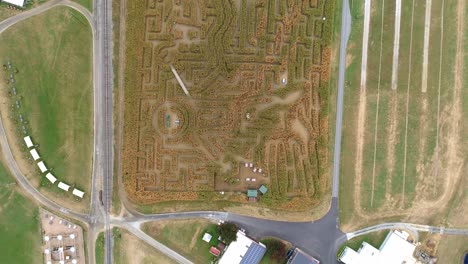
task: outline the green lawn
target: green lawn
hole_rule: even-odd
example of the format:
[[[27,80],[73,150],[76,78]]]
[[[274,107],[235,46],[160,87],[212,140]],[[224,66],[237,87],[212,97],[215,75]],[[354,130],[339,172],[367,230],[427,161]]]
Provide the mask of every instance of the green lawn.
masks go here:
[[[364,241],[376,248],[378,249],[380,247],[388,233],[388,231],[380,231],[376,232],[354,238],[348,241],[340,247],[340,249],[337,254],[339,256],[345,247],[347,246],[356,251],[357,251]]]
[[[58,179],[85,191],[89,192],[90,181],[91,177],[93,126],[93,110],[92,99],[93,91],[92,68],[92,34],[88,23],[84,17],[72,9],[64,7],[58,7],[38,16],[33,17],[10,28],[0,36],[0,60],[4,63],[9,60],[20,71],[15,76],[18,95],[11,99],[11,105],[16,100],[21,100],[21,108],[10,113],[14,122],[18,124],[18,115],[22,114],[27,122],[26,127],[34,142],[39,145],[38,150],[45,163]],[[47,186],[48,182],[42,178],[42,186],[63,195],[54,187]],[[22,138],[16,138],[26,157],[30,157],[23,145]],[[32,176],[39,180],[39,170],[35,168],[37,174]],[[11,84],[6,86],[11,89]]]
[[[216,246],[218,243],[217,236],[218,238],[217,225],[207,220],[202,219],[198,220],[178,220],[167,222],[157,222],[145,224],[143,230],[151,236],[160,242],[180,253],[195,263],[210,263],[215,257],[208,252],[211,246]],[[202,238],[205,232],[207,232],[211,234],[213,238],[209,244],[203,241]]]
[[[101,234],[100,232],[96,241],[95,248],[95,262],[98,263],[104,263],[104,234],[102,231]]]
[[[86,8],[91,12],[93,11],[93,1],[91,0],[72,0],[72,1],[77,3],[81,5]]]
[[[32,203],[17,192],[15,182],[8,174],[2,164],[0,164],[0,235],[0,253],[2,256],[2,263],[39,263],[42,261],[41,252],[41,236],[38,217],[38,208]]]

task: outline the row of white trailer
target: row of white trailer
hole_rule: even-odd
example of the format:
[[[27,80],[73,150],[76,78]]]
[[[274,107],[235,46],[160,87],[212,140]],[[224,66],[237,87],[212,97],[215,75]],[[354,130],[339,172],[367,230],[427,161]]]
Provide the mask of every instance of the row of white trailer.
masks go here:
[[[34,146],[30,136],[26,136],[25,138],[24,136],[24,141],[27,147],[30,151],[31,155],[35,162],[36,161],[40,159],[40,156],[38,152]],[[43,173],[47,172],[45,176],[53,185],[57,180],[57,179],[52,173],[48,172],[48,170],[46,166],[43,161],[40,161],[36,163],[42,173]],[[71,186],[67,184],[60,181],[58,184],[58,188],[68,192]],[[74,188],[72,192],[72,194],[78,197],[83,198],[84,194],[84,192],[75,188]]]

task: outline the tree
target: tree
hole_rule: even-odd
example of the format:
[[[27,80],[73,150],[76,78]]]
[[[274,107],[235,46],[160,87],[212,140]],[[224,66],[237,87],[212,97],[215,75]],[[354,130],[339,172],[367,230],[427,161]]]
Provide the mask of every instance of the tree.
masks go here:
[[[272,259],[273,259],[279,262],[283,262],[287,257],[287,245],[285,245],[282,241],[275,239],[267,239],[263,241],[262,242],[266,245],[267,249],[267,250],[266,254],[270,254]]]
[[[238,229],[237,225],[232,223],[223,223],[218,226],[218,231],[222,239],[227,245],[234,241],[236,241],[237,237],[237,233]]]

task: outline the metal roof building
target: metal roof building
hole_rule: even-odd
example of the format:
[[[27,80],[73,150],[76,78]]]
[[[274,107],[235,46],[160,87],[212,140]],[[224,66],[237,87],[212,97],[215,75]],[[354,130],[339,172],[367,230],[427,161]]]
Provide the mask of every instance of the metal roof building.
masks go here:
[[[31,151],[30,149],[30,153],[35,161],[39,159],[40,157],[36,149],[32,149]]]
[[[43,161],[41,161],[37,163],[38,166],[42,173],[46,172],[47,171],[47,167],[45,165]]]
[[[250,199],[250,197],[256,198],[258,195],[258,194],[257,190],[249,190],[247,191],[247,195]]]
[[[58,187],[63,190],[66,191],[68,191],[70,187],[70,186],[62,182],[59,182]]]
[[[83,198],[84,194],[84,192],[79,190],[75,188],[72,193],[74,195],[78,197]]]
[[[296,248],[291,258],[289,259],[288,264],[319,264],[320,262],[318,260],[307,254],[301,250]]]
[[[24,139],[25,143],[27,147],[28,148],[32,147],[34,146],[32,141],[30,137],[31,136],[28,136],[24,137]]]
[[[237,231],[237,239],[230,244],[227,248],[225,252],[220,259],[219,264],[258,264],[261,260],[266,252],[266,246],[253,240],[245,235],[242,231]]]
[[[259,189],[259,190],[262,194],[262,195],[266,194],[266,193],[268,190],[266,186],[262,184]]]
[[[53,185],[57,180],[58,179],[51,174],[52,173],[47,173],[46,176],[46,177]]]
[[[416,264],[416,259],[412,256],[416,246],[408,241],[409,234],[408,233],[395,230],[390,232],[378,250],[364,241],[358,251],[355,251],[347,246],[339,257],[340,261],[346,264],[371,264],[375,263],[384,264],[399,264],[403,263],[410,264]]]
[[[3,2],[14,5],[21,7],[25,6],[24,5],[25,0],[3,0]]]

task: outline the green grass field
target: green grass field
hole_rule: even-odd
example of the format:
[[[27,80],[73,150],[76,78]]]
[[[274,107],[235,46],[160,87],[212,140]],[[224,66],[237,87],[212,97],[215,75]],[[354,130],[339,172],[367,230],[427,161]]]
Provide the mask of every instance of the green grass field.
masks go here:
[[[17,192],[15,181],[10,177],[2,164],[0,164],[0,235],[0,253],[2,257],[1,263],[39,263],[42,261],[41,254],[41,236],[38,217],[38,208],[28,200]]]
[[[96,240],[95,249],[95,262],[98,263],[104,263],[104,234],[102,231],[98,236]]]
[[[90,11],[92,12],[93,10],[93,1],[91,0],[71,0],[81,5],[86,8]]]
[[[58,179],[85,191],[89,191],[91,175],[93,127],[92,82],[92,36],[90,28],[85,18],[74,10],[63,7],[59,7],[15,25],[3,33],[0,37],[0,59],[5,64],[9,59],[19,71],[15,76],[18,96],[9,102],[21,98],[21,109],[10,112],[14,122],[18,123],[18,115],[22,114],[27,122],[27,129],[34,142],[39,145],[38,150],[45,163]],[[60,196],[65,195],[55,186],[51,187],[43,177],[41,184],[45,189],[55,192]],[[23,151],[23,156],[28,157],[22,138],[16,138],[17,142]],[[39,179],[39,170],[35,167],[35,181]]]
[[[410,1],[402,2],[398,66],[397,88],[393,91],[391,86],[395,22],[395,1],[372,1],[368,48],[365,112],[363,125],[362,160],[357,160],[359,104],[359,99],[364,93],[360,91],[360,75],[364,13],[363,3],[355,2],[352,8],[353,27],[348,48],[348,66],[346,76],[345,104],[340,195],[341,224],[359,225],[377,218],[394,218],[408,213],[408,209],[419,209],[425,201],[427,206],[440,199],[448,205],[450,198],[443,196],[452,190],[443,188],[446,182],[454,181],[458,178],[455,166],[448,166],[452,162],[456,162],[453,152],[457,144],[448,143],[467,133],[460,130],[453,132],[452,127],[458,126],[451,118],[463,112],[452,113],[454,87],[457,29],[457,1],[445,1],[444,7],[441,0],[432,1],[429,37],[427,73],[427,90],[423,93],[423,42],[425,31],[425,1]],[[421,217],[413,213],[414,221],[429,222],[428,215]],[[357,172],[358,164],[363,168]]]
[[[146,233],[162,243],[180,253],[195,263],[210,263],[210,261],[214,259],[214,256],[209,253],[209,250],[212,245],[217,245],[218,241],[217,225],[207,220],[178,220],[167,222],[158,222],[146,224],[144,225],[143,229]],[[205,232],[211,233],[213,237],[210,244],[203,241],[202,238]]]

